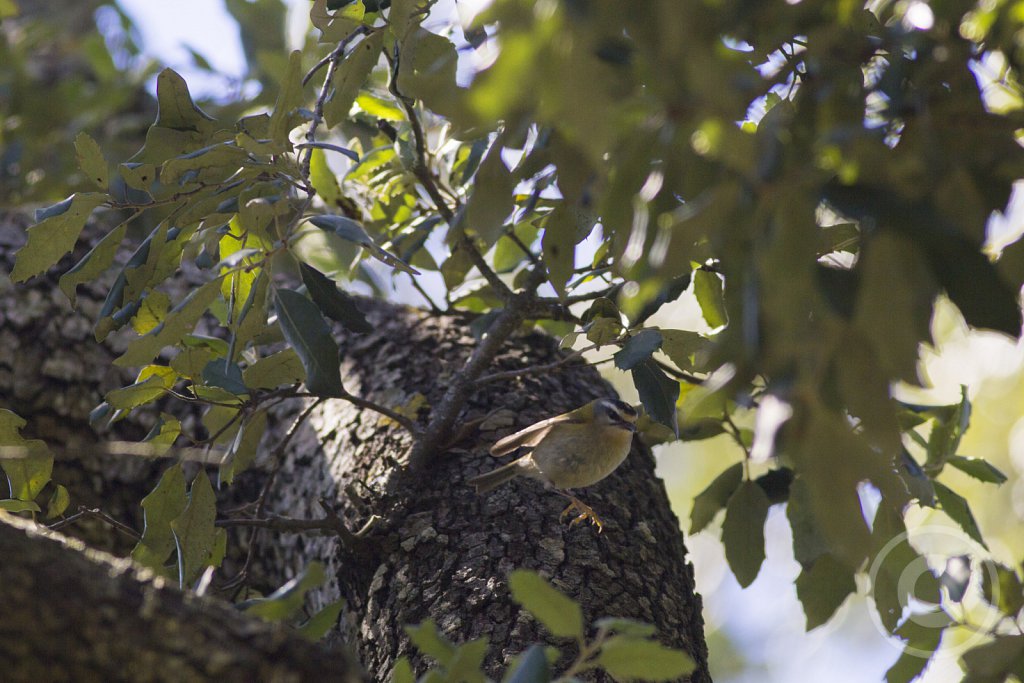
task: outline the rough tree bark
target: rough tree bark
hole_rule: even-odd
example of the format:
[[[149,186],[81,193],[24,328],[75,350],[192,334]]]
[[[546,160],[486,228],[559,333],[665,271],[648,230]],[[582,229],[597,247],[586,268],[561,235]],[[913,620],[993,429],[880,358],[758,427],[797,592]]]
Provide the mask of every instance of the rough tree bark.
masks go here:
[[[516,482],[478,498],[464,480],[499,463],[485,453],[493,441],[534,421],[614,392],[592,369],[568,365],[557,371],[484,384],[471,398],[462,422],[489,415],[474,433],[435,457],[425,472],[411,476],[400,466],[412,441],[400,427],[340,400],[320,405],[294,439],[269,490],[268,512],[294,517],[320,518],[319,498],[330,500],[351,530],[378,516],[365,538],[345,548],[338,537],[260,531],[253,574],[277,586],[316,559],[328,565],[332,581],[314,595],[314,609],[343,595],[348,601],[338,637],[357,646],[362,664],[375,680],[387,680],[396,657],[412,652],[402,627],[433,617],[453,642],[487,636],[492,644],[487,664],[492,675],[529,643],[551,640],[510,598],[505,579],[512,568],[540,569],[559,588],[581,602],[589,621],[602,616],[629,616],[655,624],[664,643],[686,649],[700,665],[692,681],[708,681],[700,606],[677,519],[672,513],[649,450],[637,442],[629,459],[613,476],[582,494],[606,521],[603,535],[588,527],[569,528],[558,521],[564,501],[533,482]],[[82,292],[84,312],[71,312],[51,276],[16,288],[0,277],[0,401],[31,421],[29,435],[44,437],[67,454],[97,441],[85,417],[105,391],[132,379],[105,375],[112,353],[92,342],[90,309],[102,301],[102,286]],[[419,392],[433,403],[475,344],[465,319],[437,316],[383,303],[366,304],[376,330],[360,337],[340,333],[346,389],[390,406],[404,405]],[[140,530],[137,504],[166,464],[131,458],[72,459],[54,477],[71,488],[74,502],[95,505]],[[555,342],[542,334],[525,332],[512,340],[491,370],[525,369],[558,358]],[[9,268],[11,252],[20,244],[26,222],[10,214],[0,221],[0,267]],[[102,547],[124,549],[107,527],[71,530]],[[300,410],[297,400],[276,419],[266,442],[274,444]],[[75,624],[78,608],[53,607],[54,618]],[[146,426],[125,424],[119,438],[139,438]],[[22,556],[4,553],[6,568],[20,571]],[[100,648],[112,634],[101,629],[89,632]],[[238,499],[247,500],[260,485],[250,482]],[[56,573],[77,571],[72,564],[56,562]],[[60,601],[62,595],[51,590],[38,598]]]
[[[79,542],[41,530],[38,526],[0,512],[0,635],[0,660],[4,662],[0,678],[6,681],[130,681],[134,683],[188,681],[272,681],[280,683],[319,680],[355,683],[365,680],[354,657],[310,643],[291,630],[242,615],[224,602],[180,592],[129,561],[86,549]]]
[[[386,680],[397,657],[412,651],[402,626],[433,618],[452,642],[487,636],[492,646],[486,663],[491,676],[531,642],[555,642],[511,600],[506,581],[508,572],[519,567],[540,570],[560,589],[581,602],[588,620],[606,616],[630,617],[653,623],[664,643],[687,650],[700,665],[692,681],[708,681],[700,604],[679,526],[654,467],[652,452],[637,441],[629,459],[608,479],[585,491],[584,497],[606,521],[602,535],[589,526],[570,528],[558,520],[565,501],[534,482],[517,481],[479,498],[464,480],[499,464],[486,451],[496,439],[537,420],[615,392],[592,368],[568,365],[557,371],[484,384],[471,398],[462,422],[489,415],[474,434],[435,458],[425,473],[411,476],[401,466],[411,441],[402,429],[341,401],[330,401],[313,411],[309,424],[292,443],[273,488],[270,510],[293,517],[319,517],[318,497],[331,499],[351,529],[359,529],[375,515],[381,518],[361,542],[347,547],[335,538],[265,535],[261,555],[288,576],[310,559],[328,559],[335,579],[318,597],[323,603],[344,596],[348,605],[342,627],[358,645],[362,661],[376,680]],[[376,330],[367,335],[342,335],[344,381],[349,392],[395,406],[423,393],[429,403],[440,398],[450,373],[459,368],[476,342],[463,320],[377,303],[368,312]],[[559,353],[552,338],[535,332],[514,337],[492,371],[524,369],[556,361]]]

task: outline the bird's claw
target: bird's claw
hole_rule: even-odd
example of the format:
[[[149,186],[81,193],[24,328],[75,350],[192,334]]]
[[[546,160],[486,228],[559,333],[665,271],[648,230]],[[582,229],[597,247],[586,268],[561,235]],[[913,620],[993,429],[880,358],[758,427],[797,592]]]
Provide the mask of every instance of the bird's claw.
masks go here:
[[[570,524],[570,529],[583,521],[588,521],[593,525],[597,527],[597,533],[603,532],[603,522],[597,515],[592,508],[576,498],[571,498],[571,504],[560,514],[560,521],[572,512],[578,512],[579,514],[573,518]]]

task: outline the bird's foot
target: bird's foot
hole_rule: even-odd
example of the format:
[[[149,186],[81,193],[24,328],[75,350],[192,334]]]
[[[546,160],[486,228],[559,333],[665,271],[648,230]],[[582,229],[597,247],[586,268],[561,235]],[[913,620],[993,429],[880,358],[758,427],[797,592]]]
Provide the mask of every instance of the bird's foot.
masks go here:
[[[598,534],[603,531],[603,522],[594,511],[592,508],[574,497],[569,497],[571,504],[560,514],[560,520],[562,520],[571,513],[580,513],[570,521],[570,528],[585,521],[589,521],[593,525],[597,527]]]

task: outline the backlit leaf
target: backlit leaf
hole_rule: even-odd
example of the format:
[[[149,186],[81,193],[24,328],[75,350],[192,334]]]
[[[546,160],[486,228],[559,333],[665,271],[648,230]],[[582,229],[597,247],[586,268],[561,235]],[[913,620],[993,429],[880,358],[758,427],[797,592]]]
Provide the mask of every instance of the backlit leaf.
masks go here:
[[[133,550],[131,555],[134,560],[154,570],[161,570],[165,562],[175,547],[174,537],[171,528],[170,523],[181,515],[188,503],[185,480],[180,464],[176,464],[165,471],[156,487],[141,502],[145,523],[142,538]]]
[[[86,222],[93,210],[107,200],[107,195],[100,193],[76,193],[69,198],[49,209],[43,215],[47,217],[28,229],[28,239],[25,245],[17,252],[15,264],[9,277],[15,282],[21,282],[41,273],[56,264],[59,259],[72,250]]]
[[[178,553],[179,583],[183,586],[190,583],[198,574],[206,564],[214,548],[217,529],[214,525],[216,514],[216,502],[213,490],[205,471],[200,469],[194,480],[190,489],[187,506],[179,516],[169,523]]]
[[[696,668],[696,664],[688,654],[680,650],[669,648],[656,641],[626,636],[616,636],[607,640],[602,646],[596,662],[618,680],[673,681],[692,672]]]
[[[752,481],[746,481],[741,483],[727,503],[726,516],[722,526],[722,540],[729,565],[741,586],[745,588],[751,584],[757,576],[765,557],[764,527],[770,503],[762,488]]]
[[[80,132],[75,139],[75,145],[77,160],[80,169],[90,181],[97,185],[102,190],[106,190],[108,182],[108,167],[99,146],[94,139],[84,132]]]
[[[724,509],[729,500],[742,482],[743,470],[742,463],[736,463],[725,470],[714,479],[711,484],[695,497],[690,517],[691,521],[690,534],[698,533],[707,527],[719,511]]]
[[[583,615],[579,604],[557,590],[546,580],[534,571],[526,570],[515,570],[509,576],[509,586],[513,599],[529,612],[554,636],[581,639],[584,635]]]

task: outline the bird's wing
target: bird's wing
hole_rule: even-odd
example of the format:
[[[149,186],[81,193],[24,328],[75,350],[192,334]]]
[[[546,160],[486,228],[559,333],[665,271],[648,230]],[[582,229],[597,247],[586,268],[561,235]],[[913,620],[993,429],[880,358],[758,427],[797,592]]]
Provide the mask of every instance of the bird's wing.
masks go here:
[[[560,424],[580,423],[584,420],[566,415],[559,415],[534,424],[522,430],[501,439],[490,448],[490,455],[497,457],[505,456],[519,448],[532,448],[541,442],[555,425]]]

